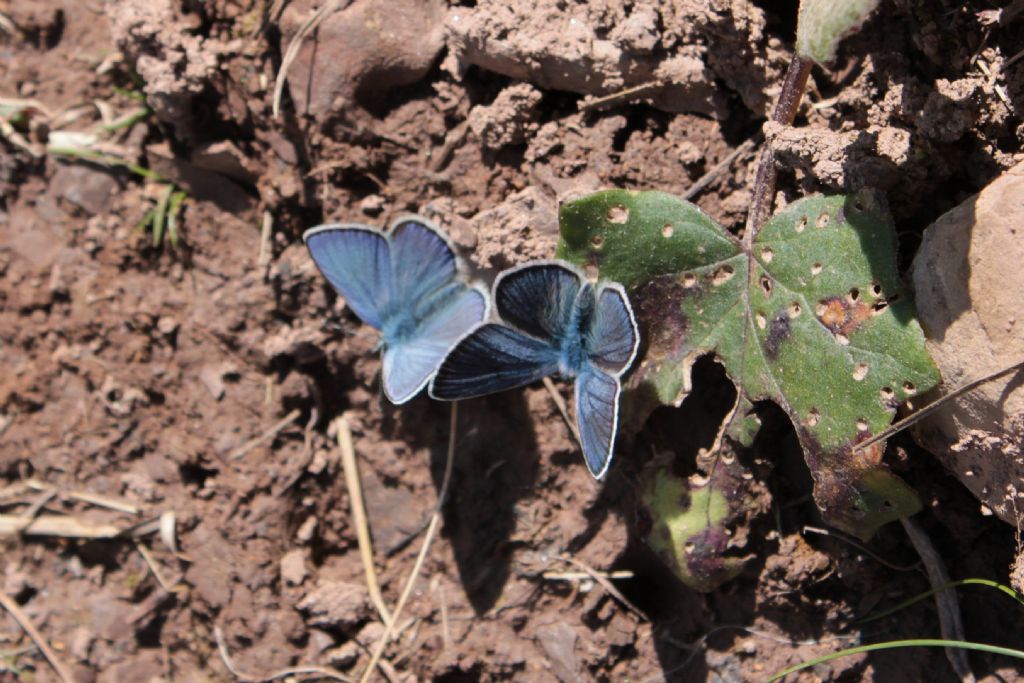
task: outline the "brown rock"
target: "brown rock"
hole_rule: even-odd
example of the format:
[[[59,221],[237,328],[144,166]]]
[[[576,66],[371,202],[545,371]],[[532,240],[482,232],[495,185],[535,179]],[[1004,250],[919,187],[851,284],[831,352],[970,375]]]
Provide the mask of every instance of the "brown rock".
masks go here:
[[[414,83],[426,75],[444,44],[444,4],[438,0],[357,0],[345,9],[326,16],[314,34],[306,38],[288,74],[289,91],[298,112],[322,119],[350,104],[354,97],[376,98],[395,87]],[[283,45],[289,44],[299,28],[315,10],[314,3],[308,0],[289,4],[282,16]]]
[[[324,581],[306,595],[298,605],[298,609],[307,614],[307,623],[313,626],[326,627],[353,627],[367,620],[372,612],[366,586],[340,581]]]
[[[938,395],[1024,359],[1024,306],[1020,295],[1024,285],[1024,164],[1020,164],[1003,174],[977,195],[940,217],[926,232],[912,268],[919,318],[929,340],[928,347],[945,380]],[[984,504],[1004,521],[1020,526],[1024,510],[1024,387],[1020,371],[986,384],[950,402],[920,423],[916,430],[917,440],[940,459]]]

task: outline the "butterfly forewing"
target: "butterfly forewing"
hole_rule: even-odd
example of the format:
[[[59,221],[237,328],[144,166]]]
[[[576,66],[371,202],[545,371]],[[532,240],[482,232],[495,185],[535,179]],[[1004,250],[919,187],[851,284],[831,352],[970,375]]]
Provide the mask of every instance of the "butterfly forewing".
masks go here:
[[[345,300],[348,306],[367,324],[380,330],[383,325],[382,317],[387,306],[391,283],[391,265],[388,242],[381,234],[368,228],[326,225],[308,230],[304,235],[305,242],[315,263],[324,276]]]
[[[620,385],[618,380],[592,365],[587,365],[577,378],[575,384],[575,404],[577,425],[584,459],[590,472],[595,478],[600,479],[608,469],[612,455],[617,424]]]
[[[480,396],[530,384],[554,373],[558,367],[558,349],[547,343],[505,326],[491,323],[481,326],[462,339],[444,360],[431,383],[430,396],[444,400],[456,400]]]
[[[396,306],[416,305],[453,281],[458,277],[455,255],[447,243],[435,229],[413,216],[398,220],[390,234],[391,255],[392,293]]]
[[[477,288],[466,286],[446,299],[444,305],[424,320],[409,339],[385,347],[382,364],[383,368],[382,374],[385,394],[394,404],[401,404],[416,395],[431,378],[452,346],[470,329],[485,318],[487,311],[487,296]]]
[[[495,284],[495,305],[502,320],[510,325],[539,339],[560,342],[569,332],[569,326],[581,282],[579,274],[568,266],[553,262],[528,264],[502,273]]]
[[[616,376],[624,372],[632,362],[638,345],[638,333],[633,313],[627,297],[620,285],[606,283],[599,288],[594,313],[586,333],[586,344],[590,361],[606,372]]]

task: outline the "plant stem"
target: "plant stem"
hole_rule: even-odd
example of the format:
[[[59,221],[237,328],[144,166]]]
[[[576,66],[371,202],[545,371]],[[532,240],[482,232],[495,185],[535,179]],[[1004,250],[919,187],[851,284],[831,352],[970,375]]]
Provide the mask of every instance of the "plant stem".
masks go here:
[[[764,145],[757,170],[744,238],[745,243],[748,247],[753,244],[754,238],[771,214],[776,185],[777,171],[773,152],[769,144]],[[812,62],[794,54],[785,77],[771,120],[784,125],[791,125],[796,116],[811,69]]]

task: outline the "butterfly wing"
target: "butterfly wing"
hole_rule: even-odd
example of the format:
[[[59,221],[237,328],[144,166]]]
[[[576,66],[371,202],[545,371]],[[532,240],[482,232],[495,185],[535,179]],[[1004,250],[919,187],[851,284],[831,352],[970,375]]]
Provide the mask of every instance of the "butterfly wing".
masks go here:
[[[430,397],[442,400],[457,400],[480,396],[530,384],[557,371],[559,352],[553,345],[502,325],[491,323],[479,327],[464,337],[451,351],[442,363],[430,385]]]
[[[382,328],[384,313],[391,289],[391,265],[388,242],[382,234],[370,228],[357,226],[325,225],[306,230],[303,237],[312,258],[323,275],[345,300],[347,304],[364,322],[378,330]]]
[[[621,375],[633,361],[638,347],[639,335],[633,312],[624,289],[618,283],[605,283],[599,286],[596,304],[591,322],[586,332],[586,346],[591,362],[599,368],[615,377]]]
[[[578,272],[567,264],[555,260],[529,263],[501,273],[495,283],[494,292],[495,305],[501,318],[510,325],[538,339],[547,340],[561,340],[568,331],[577,296],[581,287],[582,279]]]
[[[575,404],[577,425],[585,462],[592,475],[597,479],[601,479],[606,473],[611,461],[617,427],[620,385],[619,380],[589,363],[577,378],[575,384]]]
[[[455,254],[440,232],[425,220],[416,216],[408,216],[398,220],[394,225],[390,234],[392,283],[395,306],[409,306],[411,310],[420,305],[433,294],[456,279],[458,272]]]
[[[442,361],[458,340],[487,316],[488,302],[486,293],[474,287],[463,286],[453,289],[451,294],[445,293],[446,301],[430,314],[410,337],[395,344],[386,346],[382,358],[383,387],[385,394],[392,403],[401,404],[415,396],[427,383],[437,370]]]

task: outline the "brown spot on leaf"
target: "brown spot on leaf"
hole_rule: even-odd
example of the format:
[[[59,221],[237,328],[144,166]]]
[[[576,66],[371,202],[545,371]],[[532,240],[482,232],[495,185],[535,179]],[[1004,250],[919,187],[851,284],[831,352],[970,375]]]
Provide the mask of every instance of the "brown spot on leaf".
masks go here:
[[[630,297],[641,334],[647,345],[647,357],[656,361],[669,356],[674,356],[682,345],[688,326],[688,321],[682,310],[682,303],[686,297],[701,293],[701,288],[696,286],[688,287],[671,274],[654,278],[643,285]]]
[[[847,338],[872,316],[873,307],[860,299],[858,290],[854,289],[845,297],[831,297],[819,301],[816,307],[816,313],[819,321],[835,335]]]

